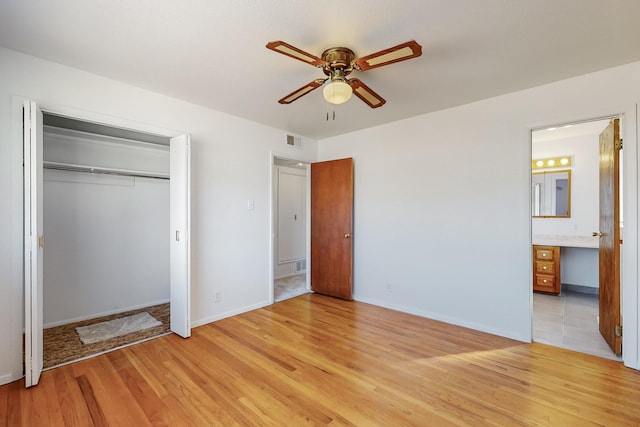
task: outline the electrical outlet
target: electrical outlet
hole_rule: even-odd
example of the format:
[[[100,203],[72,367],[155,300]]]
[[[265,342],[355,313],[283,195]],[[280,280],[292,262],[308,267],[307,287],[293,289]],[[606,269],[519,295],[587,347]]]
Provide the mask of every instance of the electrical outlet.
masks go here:
[[[388,283],[385,284],[385,291],[387,292],[391,292],[392,290],[392,284],[388,282]]]
[[[214,302],[220,302],[221,300],[221,292],[222,291],[218,290],[214,292]]]

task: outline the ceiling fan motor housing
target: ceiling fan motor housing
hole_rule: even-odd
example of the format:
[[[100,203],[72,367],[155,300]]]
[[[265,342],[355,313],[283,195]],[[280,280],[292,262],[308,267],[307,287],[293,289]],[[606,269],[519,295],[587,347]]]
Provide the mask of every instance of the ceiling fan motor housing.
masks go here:
[[[352,50],[344,47],[333,47],[335,48],[330,48],[324,51],[321,56],[322,60],[328,63],[322,67],[325,75],[330,76],[333,81],[334,76],[343,78],[346,76],[353,70],[352,64],[355,59],[355,55]],[[340,72],[336,74],[336,70],[340,70]]]

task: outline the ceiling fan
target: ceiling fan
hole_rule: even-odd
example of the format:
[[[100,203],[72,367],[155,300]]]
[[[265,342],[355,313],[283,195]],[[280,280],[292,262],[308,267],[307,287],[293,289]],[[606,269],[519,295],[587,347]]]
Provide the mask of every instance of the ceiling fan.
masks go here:
[[[267,44],[267,48],[311,65],[322,69],[327,77],[316,79],[287,95],[277,102],[284,104],[289,104],[330,81],[323,90],[323,94],[326,101],[333,104],[341,104],[349,100],[352,94],[354,94],[372,108],[377,108],[385,104],[386,100],[356,78],[346,79],[353,70],[364,71],[417,57],[422,54],[422,47],[413,40],[363,57],[357,58],[351,49],[344,47],[334,47],[325,50],[320,57],[308,53],[282,41],[274,41]]]

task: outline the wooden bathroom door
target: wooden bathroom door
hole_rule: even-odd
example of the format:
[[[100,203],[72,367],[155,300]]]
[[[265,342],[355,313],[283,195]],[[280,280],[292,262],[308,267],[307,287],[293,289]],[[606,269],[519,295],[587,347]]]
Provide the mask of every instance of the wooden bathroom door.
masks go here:
[[[600,169],[600,188],[599,207],[600,211],[599,268],[599,330],[606,341],[616,355],[621,355],[622,350],[620,300],[620,231],[619,198],[619,152],[620,148],[619,125],[619,119],[613,119],[600,135],[599,149]]]

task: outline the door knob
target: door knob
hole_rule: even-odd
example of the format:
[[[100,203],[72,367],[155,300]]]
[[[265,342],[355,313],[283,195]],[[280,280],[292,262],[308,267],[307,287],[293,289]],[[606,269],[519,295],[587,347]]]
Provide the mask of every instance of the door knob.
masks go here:
[[[593,232],[592,235],[594,237],[601,237],[605,236],[605,233],[599,231],[597,232]]]
[[[350,233],[346,233],[345,232],[344,237],[348,239],[349,237],[350,239],[351,235]]]

